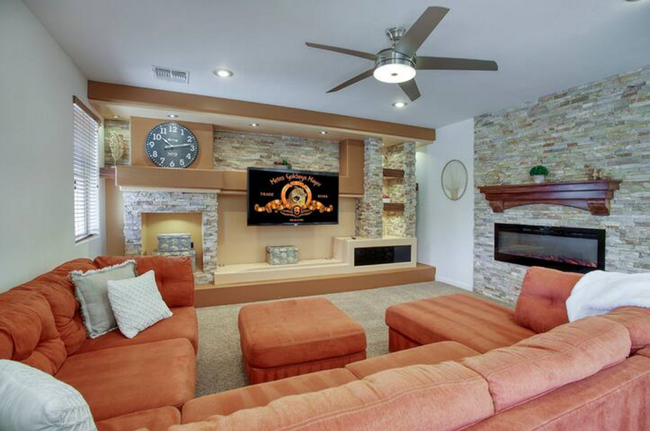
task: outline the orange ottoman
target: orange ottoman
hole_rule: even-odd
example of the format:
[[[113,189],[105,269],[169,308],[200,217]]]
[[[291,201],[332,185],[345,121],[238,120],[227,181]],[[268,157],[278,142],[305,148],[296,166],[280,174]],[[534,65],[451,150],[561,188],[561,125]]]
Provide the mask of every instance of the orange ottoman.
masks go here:
[[[366,339],[364,330],[359,324],[340,310],[325,298],[309,298],[247,305],[240,310],[238,322],[242,352],[250,384],[256,384],[323,370],[343,367],[348,364],[366,358]]]

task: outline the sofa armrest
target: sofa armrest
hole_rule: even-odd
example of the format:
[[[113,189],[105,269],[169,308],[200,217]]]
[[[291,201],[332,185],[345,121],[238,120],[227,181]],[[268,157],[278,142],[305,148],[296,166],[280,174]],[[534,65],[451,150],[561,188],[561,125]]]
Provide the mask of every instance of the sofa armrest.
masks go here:
[[[194,302],[194,291],[195,287],[191,261],[189,257],[142,256],[129,257],[121,256],[99,256],[94,261],[97,266],[101,268],[118,264],[130,259],[135,260],[138,275],[144,274],[150,270],[154,270],[157,285],[165,302],[170,308],[175,307],[193,306]]]

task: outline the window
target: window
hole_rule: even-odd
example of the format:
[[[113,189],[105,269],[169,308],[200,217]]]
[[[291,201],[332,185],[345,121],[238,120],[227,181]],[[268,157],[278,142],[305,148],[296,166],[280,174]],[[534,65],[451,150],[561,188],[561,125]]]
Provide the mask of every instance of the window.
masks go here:
[[[94,235],[99,235],[99,160],[98,147],[100,119],[96,116],[77,98],[73,96],[74,122],[73,163],[74,179],[74,217],[75,241],[79,242]]]

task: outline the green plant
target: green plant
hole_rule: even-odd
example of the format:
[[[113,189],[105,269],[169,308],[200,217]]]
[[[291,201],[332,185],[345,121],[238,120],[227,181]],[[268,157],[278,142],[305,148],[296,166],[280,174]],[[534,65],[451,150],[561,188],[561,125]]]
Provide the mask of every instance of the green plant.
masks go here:
[[[535,176],[539,175],[543,176],[547,176],[549,173],[548,169],[544,166],[542,165],[538,165],[531,168],[530,173],[531,176]]]

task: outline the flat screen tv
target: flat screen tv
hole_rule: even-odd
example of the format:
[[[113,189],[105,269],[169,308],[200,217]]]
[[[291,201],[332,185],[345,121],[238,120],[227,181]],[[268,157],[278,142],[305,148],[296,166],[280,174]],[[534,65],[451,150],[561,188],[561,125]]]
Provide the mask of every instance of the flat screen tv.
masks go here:
[[[339,179],[337,173],[257,168],[248,168],[247,177],[248,184],[247,191],[247,220],[249,226],[258,225],[303,225],[338,224],[338,215]]]

